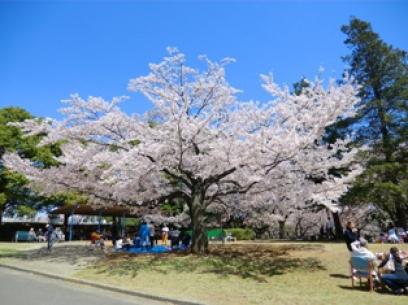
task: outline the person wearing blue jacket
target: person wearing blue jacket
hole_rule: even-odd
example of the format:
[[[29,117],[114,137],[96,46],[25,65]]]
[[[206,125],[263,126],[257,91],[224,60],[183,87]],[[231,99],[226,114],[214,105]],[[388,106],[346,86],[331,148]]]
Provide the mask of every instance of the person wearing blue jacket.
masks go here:
[[[147,223],[143,221],[139,229],[139,235],[141,242],[142,248],[146,247],[150,247],[151,243],[150,238],[150,227]]]

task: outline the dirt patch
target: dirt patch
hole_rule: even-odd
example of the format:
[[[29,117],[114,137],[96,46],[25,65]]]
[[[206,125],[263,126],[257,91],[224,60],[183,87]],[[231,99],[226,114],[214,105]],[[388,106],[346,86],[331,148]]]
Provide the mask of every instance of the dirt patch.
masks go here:
[[[100,259],[105,257],[105,253],[99,249],[95,249],[95,248],[84,245],[66,245],[62,244],[54,247],[50,253],[45,246],[44,248],[37,249],[20,252],[20,259],[33,261],[38,260],[46,260],[50,262],[62,263],[67,263],[73,265],[86,261],[96,261]]]
[[[54,246],[52,252],[48,251],[45,245],[41,244],[37,244],[27,249],[20,247],[13,246],[17,248],[12,251],[13,247],[4,248],[8,251],[2,251],[0,257],[0,261],[7,264],[12,265],[31,270],[53,273],[64,276],[70,276],[77,272],[82,270],[94,264],[105,257],[105,253],[99,249],[95,249],[84,243],[72,244],[61,243]]]

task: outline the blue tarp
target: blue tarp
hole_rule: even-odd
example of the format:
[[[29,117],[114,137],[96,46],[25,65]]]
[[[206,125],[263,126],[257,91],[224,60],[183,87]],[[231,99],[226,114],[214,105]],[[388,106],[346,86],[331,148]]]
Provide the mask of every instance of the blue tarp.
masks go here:
[[[157,245],[150,248],[140,248],[132,247],[127,251],[125,251],[129,253],[140,254],[149,254],[147,253],[155,254],[166,253],[171,252],[171,249],[172,248],[161,245]]]
[[[171,248],[167,246],[161,245],[157,245],[150,248],[140,247],[130,247],[129,250],[122,249],[122,251],[129,253],[138,254],[155,254],[168,253],[174,251],[185,251],[189,248],[187,246],[181,245],[177,247]]]

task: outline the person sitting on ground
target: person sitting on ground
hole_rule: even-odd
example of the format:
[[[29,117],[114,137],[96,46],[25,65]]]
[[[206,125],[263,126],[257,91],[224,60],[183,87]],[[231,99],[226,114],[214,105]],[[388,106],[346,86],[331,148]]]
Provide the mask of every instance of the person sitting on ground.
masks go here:
[[[191,237],[187,232],[183,231],[182,231],[179,237],[181,241],[181,249],[188,249],[190,247],[191,241]]]
[[[179,246],[180,236],[181,231],[176,228],[173,228],[173,229],[169,231],[169,237],[171,244],[171,246],[172,248],[177,247]]]
[[[131,242],[129,236],[125,236],[122,240],[122,248],[127,251],[129,250],[131,246]]]
[[[386,233],[382,232],[379,234],[379,236],[377,240],[378,243],[385,243],[387,241],[387,237],[388,237]]]
[[[93,245],[95,245],[100,238],[100,236],[99,232],[95,231],[93,233],[92,231],[90,238],[92,246]]]
[[[403,263],[403,259],[407,258],[406,253],[399,251],[397,247],[392,247],[389,252],[379,266],[379,268],[384,267],[391,259],[394,264],[394,271],[391,273],[381,275],[381,283],[385,286],[392,290],[392,292],[396,294],[400,294],[404,292],[404,288],[408,286],[408,274],[406,269],[404,269]]]
[[[398,243],[400,242],[400,238],[399,238],[397,230],[394,224],[391,223],[389,226],[388,235],[388,242],[393,243]]]
[[[141,239],[135,232],[133,239],[133,246],[136,248],[141,248]]]
[[[123,246],[123,239],[121,238],[117,239],[116,238],[115,245],[115,250],[122,250]]]
[[[39,242],[45,242],[46,240],[46,238],[44,234],[42,229],[40,228],[38,231],[37,237]]]
[[[351,243],[352,253],[352,257],[359,257],[373,261],[376,259],[376,255],[369,250],[368,249],[368,242],[364,238],[360,238],[360,240],[355,241]]]
[[[30,229],[28,233],[28,236],[29,240],[36,241],[37,241],[37,236],[35,232],[33,227],[31,228]]]
[[[66,238],[65,237],[60,227],[56,227],[58,228],[55,228],[55,233],[54,231],[56,241],[62,241]]]
[[[104,244],[105,238],[101,232],[99,231],[95,231],[91,233],[91,245],[94,245],[96,247],[100,247],[102,249],[104,248]]]
[[[346,229],[344,232],[344,239],[345,239],[348,250],[351,252],[353,251],[351,246],[352,245],[350,244],[359,239],[358,238],[357,230],[352,222],[348,221],[350,222],[347,222]]]
[[[99,240],[96,241],[96,246],[103,250],[105,249],[105,238],[103,234],[102,234],[99,236]]]

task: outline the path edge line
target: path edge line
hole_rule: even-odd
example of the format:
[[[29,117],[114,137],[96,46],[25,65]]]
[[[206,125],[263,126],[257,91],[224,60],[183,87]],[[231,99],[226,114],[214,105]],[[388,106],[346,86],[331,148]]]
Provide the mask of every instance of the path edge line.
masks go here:
[[[66,277],[44,272],[30,269],[23,268],[11,265],[0,263],[0,267],[22,272],[24,272],[49,278],[63,281],[92,287],[100,289],[105,289],[113,292],[120,293],[132,296],[135,296],[152,300],[157,301],[172,303],[178,305],[204,305],[206,304],[196,302],[179,300],[162,296],[158,296],[145,293],[112,286],[110,285],[102,284],[75,278],[71,277]]]

